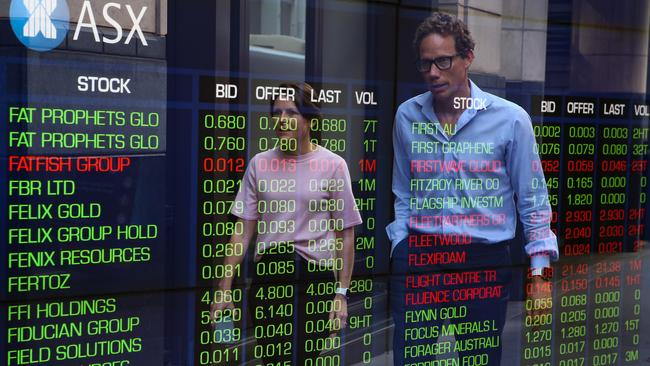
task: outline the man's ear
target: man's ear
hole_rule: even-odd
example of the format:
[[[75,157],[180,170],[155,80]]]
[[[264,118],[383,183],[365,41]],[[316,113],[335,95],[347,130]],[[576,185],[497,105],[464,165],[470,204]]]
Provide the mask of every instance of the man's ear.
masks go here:
[[[472,50],[469,50],[467,53],[466,57],[463,58],[463,60],[465,64],[465,69],[468,69],[472,63],[474,59],[474,54]]]

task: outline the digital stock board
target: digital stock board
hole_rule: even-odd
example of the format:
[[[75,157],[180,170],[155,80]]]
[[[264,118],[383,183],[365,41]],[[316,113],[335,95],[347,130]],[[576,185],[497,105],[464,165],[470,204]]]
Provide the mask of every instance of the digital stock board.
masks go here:
[[[420,1],[274,0],[224,1],[154,1],[0,0],[0,152],[0,231],[3,238],[0,248],[0,363],[7,365],[309,365],[642,365],[650,359],[648,304],[648,137],[650,112],[647,94],[650,3],[620,6],[603,1],[543,1],[544,5],[506,0],[483,4]],[[464,39],[452,37],[455,18],[466,24],[473,39],[471,57],[458,48]],[[451,84],[467,87],[468,96],[455,98],[448,112],[439,104]],[[422,22],[437,10],[448,15],[428,33]],[[445,121],[457,111],[455,123]]]

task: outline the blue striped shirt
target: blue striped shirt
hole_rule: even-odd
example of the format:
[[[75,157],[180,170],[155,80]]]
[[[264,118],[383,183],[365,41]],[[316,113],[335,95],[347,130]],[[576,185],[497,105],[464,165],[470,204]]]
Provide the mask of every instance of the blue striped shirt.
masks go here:
[[[558,256],[557,238],[550,229],[551,208],[539,157],[533,148],[536,143],[530,118],[524,109],[513,103],[483,91],[470,81],[471,96],[477,107],[464,110],[457,122],[454,131],[444,128],[439,122],[433,108],[433,96],[430,91],[414,97],[401,104],[396,113],[393,135],[394,159],[392,188],[395,195],[395,219],[386,229],[393,248],[408,236],[409,230],[432,235],[437,240],[449,243],[467,241],[490,244],[512,239],[515,235],[518,212],[526,238],[525,250],[532,260],[530,265],[534,268],[547,267],[551,259],[556,260]]]

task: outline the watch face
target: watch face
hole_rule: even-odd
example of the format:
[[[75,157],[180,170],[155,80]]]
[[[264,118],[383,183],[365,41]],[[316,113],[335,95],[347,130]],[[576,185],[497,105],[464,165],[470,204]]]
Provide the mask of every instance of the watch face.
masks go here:
[[[549,279],[549,280],[553,278],[554,271],[552,267],[544,267],[542,268],[541,269],[541,274],[539,268],[535,271],[533,271],[533,269],[528,268],[528,277],[529,279],[533,277],[534,276],[540,276],[545,279]]]
[[[553,278],[553,268],[551,267],[544,267],[542,271],[542,277],[545,279],[549,279],[549,280]]]
[[[349,289],[344,289],[346,290],[338,290],[337,289],[336,294],[339,294],[345,296],[347,299],[349,296]]]

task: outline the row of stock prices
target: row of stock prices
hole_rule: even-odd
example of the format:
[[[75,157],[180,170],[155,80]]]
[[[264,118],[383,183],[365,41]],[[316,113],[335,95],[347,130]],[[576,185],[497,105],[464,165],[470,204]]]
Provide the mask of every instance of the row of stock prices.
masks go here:
[[[545,185],[548,190],[548,200],[553,210],[551,227],[559,239],[561,261],[553,267],[552,300],[533,304],[532,299],[525,302],[526,311],[537,305],[545,308],[543,312],[526,314],[524,325],[521,363],[528,365],[600,365],[639,364],[641,293],[643,260],[639,255],[646,237],[647,208],[648,104],[639,100],[564,96],[532,96],[533,130],[538,142],[534,148],[539,154],[546,181],[535,183]]]
[[[369,363],[383,345],[373,333],[377,329],[376,313],[383,321],[387,312],[385,301],[378,304],[375,294],[385,290],[385,285],[370,275],[386,269],[376,262],[375,239],[384,232],[376,223],[378,131],[381,123],[375,111],[379,96],[373,91],[345,83],[314,83],[314,90],[298,96],[303,90],[281,85],[281,80],[200,78],[200,99],[207,106],[198,112],[198,133],[197,250],[199,283],[206,289],[197,300],[196,343],[195,357],[198,364],[239,364],[251,361],[290,365],[305,356],[312,365]],[[337,308],[334,298],[339,283],[332,275],[350,265],[354,266],[349,291],[347,328],[329,317],[330,311]],[[350,227],[350,218],[359,216],[363,222],[352,226],[355,241],[347,243],[333,234]],[[303,98],[320,105],[320,116],[299,110],[297,106]],[[344,263],[345,258],[337,255],[348,244],[354,246],[354,263]],[[309,129],[310,153],[294,154],[305,146],[304,129]],[[290,102],[282,107],[273,104],[277,100]]]

